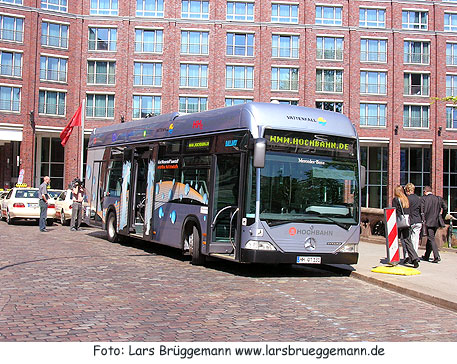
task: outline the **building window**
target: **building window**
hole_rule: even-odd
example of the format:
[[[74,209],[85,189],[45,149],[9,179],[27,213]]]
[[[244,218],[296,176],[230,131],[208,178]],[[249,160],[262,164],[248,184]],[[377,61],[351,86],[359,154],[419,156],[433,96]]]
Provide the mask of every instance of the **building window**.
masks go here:
[[[315,24],[329,25],[340,26],[342,25],[342,7],[324,6],[316,6]]]
[[[207,110],[207,98],[205,97],[182,96],[181,96],[179,98],[179,112],[190,113],[205,111]]]
[[[447,106],[446,109],[446,128],[451,129],[457,129],[457,106]]]
[[[21,2],[24,0],[0,0],[0,3],[8,3],[13,4],[20,5],[24,4]]]
[[[377,94],[386,95],[387,93],[386,84],[387,72],[371,71],[360,71],[360,92],[363,94]]]
[[[457,31],[457,13],[444,13],[444,31],[449,31],[453,32]]]
[[[20,111],[20,103],[21,89],[18,87],[0,86],[0,110],[5,111],[14,111],[16,112]]]
[[[65,116],[65,107],[66,93],[64,92],[44,90],[39,90],[39,113],[41,114],[57,116]]]
[[[457,96],[457,75],[446,75],[446,95],[447,97],[452,96]]]
[[[161,111],[161,96],[134,95],[133,98],[133,119],[143,118],[151,116],[155,116],[160,115]]]
[[[413,73],[404,73],[404,95],[423,96],[429,96],[429,74]]]
[[[41,45],[51,47],[66,49],[68,48],[68,25],[57,24],[44,21],[43,20],[41,30]]]
[[[208,65],[196,64],[180,64],[180,87],[197,87],[204,88],[208,87]]]
[[[117,16],[118,14],[118,0],[90,0],[90,15],[100,15]]]
[[[272,3],[271,17],[271,21],[274,22],[281,23],[298,24],[298,5],[292,4],[284,4]]]
[[[191,31],[181,31],[181,54],[189,54],[208,55],[208,44],[209,32]]]
[[[359,8],[359,27],[380,28],[385,28],[386,24],[385,23],[385,10],[383,9],[364,8]]]
[[[138,62],[134,62],[134,85],[148,86],[157,87],[162,87],[162,63]]]
[[[243,66],[228,65],[226,68],[226,89],[253,89],[253,80],[254,66]]]
[[[360,126],[386,126],[386,104],[366,103],[360,103]]]
[[[320,69],[316,69],[316,91],[321,92],[343,92],[343,70]]]
[[[44,9],[61,12],[67,12],[68,10],[67,4],[67,0],[41,0],[41,8]]]
[[[86,113],[87,117],[114,118],[114,111],[115,97],[114,95],[98,94],[87,94]]]
[[[226,53],[227,55],[244,56],[254,56],[254,34],[227,33],[227,44]]]
[[[227,11],[226,20],[243,21],[254,21],[254,2],[231,1],[227,1]]]
[[[115,61],[104,61],[98,60],[94,61],[88,60],[87,82],[88,84],[111,85],[115,85],[116,63]]]
[[[385,63],[387,60],[387,40],[377,39],[361,39],[361,62],[380,62]]]
[[[135,52],[148,53],[162,53],[163,49],[163,30],[153,30],[135,29]]]
[[[50,81],[67,82],[67,59],[63,58],[54,57],[48,56],[40,56],[40,80]]]
[[[104,51],[116,51],[117,39],[117,29],[113,28],[94,28],[90,27],[89,30],[89,50]]]
[[[182,0],[182,6],[181,17],[189,19],[209,19],[209,1],[199,0]]]
[[[390,204],[387,199],[388,163],[388,147],[364,146],[360,146],[361,159],[361,163],[366,169],[366,185],[362,190],[362,207],[375,208],[384,208]]]
[[[423,11],[404,10],[402,13],[402,29],[414,29],[427,30],[428,26],[428,12]]]
[[[24,31],[23,29],[24,19],[4,15],[0,15],[0,40],[17,42],[22,44],[23,40],[23,35]]]
[[[404,116],[403,114],[404,127],[423,128],[429,128],[429,105],[404,105]]]
[[[343,102],[335,101],[316,101],[315,105],[317,109],[341,113],[343,113]]]
[[[294,106],[298,106],[298,100],[280,99],[272,98],[272,101],[277,102],[275,103],[290,105]]]
[[[164,0],[137,0],[136,15],[136,16],[145,17],[158,17],[160,18],[164,17]]]
[[[252,100],[254,99],[246,98],[225,98],[225,105],[226,107],[243,104],[254,101]]]
[[[274,34],[272,36],[272,57],[279,58],[287,58],[298,59],[299,57],[298,50],[299,52],[299,36],[280,35]]]
[[[299,70],[298,68],[278,67],[272,67],[272,75],[271,86],[272,90],[277,91],[298,91],[298,78]]]
[[[0,50],[1,75],[3,76],[22,77],[22,53],[20,52]]]
[[[345,38],[339,37],[326,37],[318,36],[316,39],[317,44],[316,55],[317,60],[343,60],[343,39]]]
[[[457,165],[455,162],[457,159],[457,149],[443,149],[443,170],[444,168],[443,181],[444,193],[443,197],[446,202],[448,207],[448,211],[457,211]]]
[[[446,43],[446,64],[449,65],[457,65],[457,43]]]
[[[414,41],[404,41],[404,63],[423,64],[429,64],[430,54],[430,42]]]
[[[400,182],[403,186],[410,182],[414,184],[416,188],[415,193],[420,196],[423,194],[423,187],[431,184],[430,176],[431,164],[431,148],[423,148],[403,147],[400,151]]]
[[[44,176],[50,176],[52,188],[59,189],[63,189],[64,187],[64,148],[61,144],[61,138],[41,137],[41,153],[37,156],[40,158],[39,171],[39,181],[42,181]]]

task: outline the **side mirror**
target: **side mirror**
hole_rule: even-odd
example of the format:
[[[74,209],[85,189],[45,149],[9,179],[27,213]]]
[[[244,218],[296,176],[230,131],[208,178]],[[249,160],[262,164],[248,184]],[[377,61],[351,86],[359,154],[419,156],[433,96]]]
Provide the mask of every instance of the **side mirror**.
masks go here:
[[[264,138],[257,138],[256,140],[255,138],[254,149],[254,155],[253,166],[256,168],[264,168],[265,164],[266,144],[266,139]]]
[[[360,182],[361,188],[362,190],[365,186],[366,188],[366,167],[364,166],[360,166]]]

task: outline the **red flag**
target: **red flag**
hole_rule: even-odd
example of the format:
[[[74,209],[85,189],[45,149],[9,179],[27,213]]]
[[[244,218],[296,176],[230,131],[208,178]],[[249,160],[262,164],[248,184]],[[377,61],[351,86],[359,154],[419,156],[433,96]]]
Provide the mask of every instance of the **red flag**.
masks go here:
[[[66,126],[60,134],[61,143],[63,147],[65,146],[71,134],[74,127],[77,126],[81,126],[81,112],[82,106],[80,105],[68,124]]]

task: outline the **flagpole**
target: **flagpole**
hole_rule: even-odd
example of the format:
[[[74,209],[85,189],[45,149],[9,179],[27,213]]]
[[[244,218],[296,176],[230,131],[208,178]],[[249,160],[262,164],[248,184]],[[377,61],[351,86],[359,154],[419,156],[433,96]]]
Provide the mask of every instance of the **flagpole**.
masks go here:
[[[84,158],[84,138],[85,118],[85,99],[82,100],[81,119],[81,143],[80,166],[80,179],[83,180],[84,176],[84,162],[83,164]]]

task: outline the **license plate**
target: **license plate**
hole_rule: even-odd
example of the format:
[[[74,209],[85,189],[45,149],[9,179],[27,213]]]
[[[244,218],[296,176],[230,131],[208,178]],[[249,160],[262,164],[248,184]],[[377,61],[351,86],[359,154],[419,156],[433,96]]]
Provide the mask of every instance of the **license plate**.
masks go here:
[[[297,264],[321,264],[321,257],[319,256],[297,256]]]
[[[38,204],[34,203],[28,203],[28,207],[34,208],[38,208]]]

